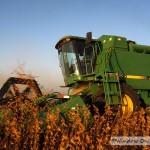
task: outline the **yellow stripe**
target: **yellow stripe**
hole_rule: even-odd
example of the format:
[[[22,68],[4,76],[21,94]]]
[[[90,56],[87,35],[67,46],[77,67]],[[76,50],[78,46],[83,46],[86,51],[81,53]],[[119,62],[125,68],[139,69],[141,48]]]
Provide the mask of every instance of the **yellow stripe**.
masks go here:
[[[133,79],[147,79],[147,77],[146,76],[142,76],[132,75],[126,75],[126,78]]]

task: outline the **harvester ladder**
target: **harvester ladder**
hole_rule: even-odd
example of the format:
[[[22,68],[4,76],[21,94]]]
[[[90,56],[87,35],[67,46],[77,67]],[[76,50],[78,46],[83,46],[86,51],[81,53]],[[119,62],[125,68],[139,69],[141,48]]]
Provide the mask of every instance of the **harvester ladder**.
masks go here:
[[[114,72],[110,71],[109,70],[107,67],[109,63],[105,60],[109,60],[108,56],[107,58],[108,54],[105,54],[105,56],[103,60],[104,73],[103,82],[104,91],[105,95],[105,99],[107,104],[110,105],[122,104],[123,102],[122,103],[121,89],[120,85],[119,76],[118,72]]]
[[[121,104],[122,104],[122,100],[121,91],[119,79],[117,71],[116,73],[114,72],[105,72],[105,80],[103,81],[105,96],[106,101],[108,105]]]

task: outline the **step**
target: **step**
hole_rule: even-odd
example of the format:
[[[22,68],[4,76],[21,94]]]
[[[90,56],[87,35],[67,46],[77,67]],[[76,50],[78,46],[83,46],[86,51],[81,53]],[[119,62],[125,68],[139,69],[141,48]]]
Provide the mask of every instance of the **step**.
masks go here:
[[[112,91],[109,91],[111,92],[106,92],[106,95],[115,96],[120,96],[120,91],[114,91],[116,92]]]
[[[119,82],[115,79],[110,79],[106,80],[103,80],[103,83],[117,83]]]

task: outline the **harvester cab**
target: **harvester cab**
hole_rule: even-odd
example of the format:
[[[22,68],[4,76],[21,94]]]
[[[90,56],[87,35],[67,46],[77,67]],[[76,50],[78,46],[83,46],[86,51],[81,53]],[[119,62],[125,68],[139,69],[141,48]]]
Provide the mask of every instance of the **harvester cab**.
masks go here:
[[[94,68],[96,61],[96,55],[98,51],[95,47],[94,48],[96,40],[92,40],[90,44],[88,44],[86,43],[86,39],[84,38],[72,36],[68,36],[63,38],[57,43],[56,47],[58,50],[59,57],[61,69],[62,69],[62,72],[66,86],[69,86],[79,81],[82,81],[83,77],[87,75],[88,76],[94,73]]]

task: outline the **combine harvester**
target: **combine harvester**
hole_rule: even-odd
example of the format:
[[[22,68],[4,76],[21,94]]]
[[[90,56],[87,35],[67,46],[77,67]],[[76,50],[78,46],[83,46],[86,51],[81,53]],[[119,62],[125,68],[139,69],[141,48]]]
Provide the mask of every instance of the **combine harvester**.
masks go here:
[[[67,96],[59,97],[57,93],[53,93],[48,95],[43,95],[43,96],[35,80],[33,83],[35,91],[38,91],[37,97],[34,101],[35,104],[42,107],[46,105],[50,107],[60,108],[63,113],[69,110],[76,110],[77,106],[81,108],[86,107],[93,115],[93,106],[95,105],[98,109],[100,113],[104,113],[104,106],[110,105],[113,109],[115,111],[121,110],[122,115],[128,116],[137,111],[142,107],[147,108],[150,104],[150,70],[149,66],[150,62],[150,46],[140,45],[133,41],[129,41],[124,37],[108,35],[104,35],[97,39],[92,39],[92,33],[88,32],[86,38],[74,36],[66,36],[59,40],[55,47],[58,51],[60,65],[64,79],[65,85],[64,87],[68,87],[69,88]],[[0,92],[1,100],[4,104],[4,96],[6,92],[3,87]],[[28,93],[30,90],[30,85],[23,93]],[[28,82],[23,82],[23,80],[27,79],[22,79],[22,83],[30,83]],[[16,96],[20,94],[15,94]],[[89,110],[89,105],[91,106]]]

